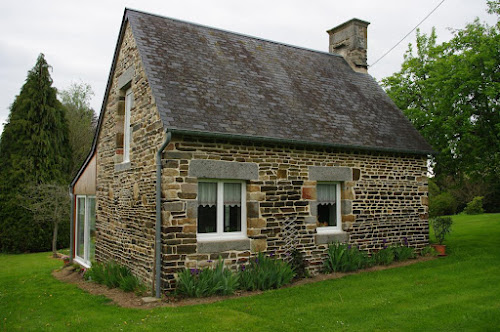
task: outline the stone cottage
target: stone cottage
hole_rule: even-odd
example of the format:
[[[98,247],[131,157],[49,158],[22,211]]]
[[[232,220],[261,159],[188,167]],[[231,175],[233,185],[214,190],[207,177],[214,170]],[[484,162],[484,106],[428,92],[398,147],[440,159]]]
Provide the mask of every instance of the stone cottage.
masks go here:
[[[229,267],[236,268],[260,251],[283,257],[293,248],[303,251],[312,274],[320,270],[328,243],[335,241],[347,242],[369,251],[380,249],[386,243],[407,243],[418,249],[428,244],[428,221],[427,156],[433,151],[367,71],[366,52],[368,23],[355,18],[329,31],[330,53],[306,49],[132,10],[125,9],[92,150],[86,162],[72,184],[73,204],[72,253],[76,261],[87,267],[92,260],[102,261],[113,259],[127,266],[159,294],[175,287],[175,275],[180,269],[206,266],[221,256]]]

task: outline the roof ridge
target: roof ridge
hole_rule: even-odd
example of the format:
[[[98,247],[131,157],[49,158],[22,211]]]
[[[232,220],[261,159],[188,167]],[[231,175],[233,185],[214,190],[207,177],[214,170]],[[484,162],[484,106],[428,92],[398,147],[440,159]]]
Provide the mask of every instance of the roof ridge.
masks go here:
[[[254,36],[242,33],[214,27],[202,24],[184,20],[161,15],[148,12],[125,7],[125,12],[130,11],[135,12],[141,14],[152,16],[177,22],[192,25],[199,27],[230,34],[238,36],[252,39],[256,40],[270,43],[283,46],[297,49],[326,55],[331,56],[343,58],[343,56],[339,54],[322,51],[300,46],[285,43],[272,40]]]

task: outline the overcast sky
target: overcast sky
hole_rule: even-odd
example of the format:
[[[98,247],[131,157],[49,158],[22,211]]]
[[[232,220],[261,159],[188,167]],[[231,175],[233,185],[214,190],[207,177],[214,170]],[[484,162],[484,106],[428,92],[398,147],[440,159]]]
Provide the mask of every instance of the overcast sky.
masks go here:
[[[180,1],[162,0],[123,1],[99,0],[74,1],[70,0],[3,0],[0,4],[0,102],[0,130],[7,119],[10,107],[25,81],[28,70],[33,67],[39,53],[44,53],[48,62],[53,68],[51,75],[58,90],[66,89],[72,82],[85,82],[91,85],[95,93],[90,105],[99,113],[124,9],[126,7],[302,47],[328,52],[328,36],[325,31],[354,17],[371,22],[368,28],[368,64],[373,63],[419,23],[442,0],[288,0],[284,1],[256,0],[248,1],[226,0],[203,1],[185,0]],[[450,28],[457,29],[462,28],[477,17],[492,24],[496,19],[486,13],[486,0],[446,0],[420,27],[423,32],[428,33],[436,26],[439,41],[447,40],[451,37]],[[370,74],[379,80],[399,70],[408,44],[416,39],[413,33],[386,57],[369,70]]]

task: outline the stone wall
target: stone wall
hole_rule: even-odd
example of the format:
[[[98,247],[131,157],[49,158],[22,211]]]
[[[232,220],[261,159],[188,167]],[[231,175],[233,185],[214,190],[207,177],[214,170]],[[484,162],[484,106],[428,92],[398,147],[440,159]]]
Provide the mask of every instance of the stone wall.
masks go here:
[[[426,156],[362,152],[351,152],[306,148],[292,148],[284,146],[229,142],[191,137],[174,137],[173,141],[164,154],[163,182],[163,226],[162,230],[163,248],[163,289],[175,288],[174,278],[177,271],[182,268],[199,268],[212,264],[220,255],[229,267],[236,269],[259,250],[285,257],[284,224],[292,218],[294,231],[298,234],[296,246],[304,253],[313,274],[319,272],[326,253],[327,243],[332,240],[347,241],[369,252],[380,249],[386,244],[400,244],[407,240],[409,245],[418,249],[428,244],[427,195]],[[191,168],[200,164],[198,160],[214,160],[258,164],[258,179],[247,180],[247,234],[250,242],[247,249],[243,243],[217,243],[209,245],[196,241],[197,219],[197,177],[192,176]],[[325,167],[335,170],[329,176],[342,176],[342,224],[345,234],[329,235],[317,235],[316,230],[315,203],[317,182],[310,169]]]
[[[112,259],[130,267],[134,273],[150,286],[153,282],[154,256],[155,196],[156,164],[155,159],[157,148],[164,140],[165,136],[140,59],[130,27],[126,26],[124,35],[112,81],[97,146],[97,217],[96,260],[101,261]],[[123,135],[124,91],[128,87],[132,88],[134,99],[131,111],[131,136],[130,163],[123,163]]]

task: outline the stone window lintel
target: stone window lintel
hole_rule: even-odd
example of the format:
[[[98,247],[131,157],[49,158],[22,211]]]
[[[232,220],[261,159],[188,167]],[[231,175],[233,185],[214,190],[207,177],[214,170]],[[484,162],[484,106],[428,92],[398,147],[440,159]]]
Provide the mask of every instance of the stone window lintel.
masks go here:
[[[189,176],[208,179],[221,179],[244,180],[258,180],[258,166],[256,163],[236,162],[213,160],[195,159],[190,162],[189,171]]]

